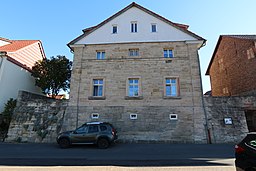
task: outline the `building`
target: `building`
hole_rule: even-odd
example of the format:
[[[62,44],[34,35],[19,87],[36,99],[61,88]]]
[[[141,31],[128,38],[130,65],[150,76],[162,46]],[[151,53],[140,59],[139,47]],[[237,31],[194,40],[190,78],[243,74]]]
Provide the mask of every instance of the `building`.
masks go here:
[[[132,3],[126,7],[97,25],[83,30],[83,34],[72,41],[68,45],[74,53],[70,98],[68,107],[65,116],[63,130],[74,129],[85,122],[92,121],[105,121],[113,123],[119,132],[119,138],[125,141],[161,141],[174,142],[205,143],[207,140],[207,134],[205,113],[203,107],[203,97],[200,73],[198,50],[205,45],[205,39],[189,31],[187,25],[175,23],[135,3]]]
[[[211,59],[210,63],[205,74],[210,76],[212,92],[212,96],[218,97],[222,100],[225,95],[231,102],[233,98],[236,103],[225,103],[222,105],[230,106],[229,109],[222,113],[229,113],[226,111],[231,111],[229,117],[235,118],[231,115],[237,115],[239,112],[238,118],[245,126],[250,131],[256,131],[256,105],[252,99],[254,99],[256,94],[256,57],[256,35],[221,35],[219,38]],[[238,111],[234,110],[234,106],[241,106]],[[239,131],[244,129],[237,125],[236,127],[240,129]]]
[[[18,92],[19,90],[23,90],[35,93],[41,93],[41,89],[35,86],[35,81],[30,72],[32,68],[36,61],[41,60],[45,58],[44,49],[43,51],[42,43],[38,40],[11,40],[3,38],[0,38],[0,98],[0,114],[3,110],[6,102],[11,98],[17,98]]]
[[[255,94],[256,90],[256,57],[256,35],[221,35],[219,38],[206,73],[206,75],[210,76],[212,92],[212,96],[231,96],[246,95]]]

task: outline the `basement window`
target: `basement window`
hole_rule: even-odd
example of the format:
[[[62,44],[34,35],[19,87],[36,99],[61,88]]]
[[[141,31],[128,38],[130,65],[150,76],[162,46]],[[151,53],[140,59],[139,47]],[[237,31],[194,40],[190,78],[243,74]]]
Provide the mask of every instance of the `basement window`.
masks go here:
[[[98,119],[99,118],[99,114],[97,113],[92,113],[91,116],[92,119]]]
[[[178,120],[178,115],[176,114],[170,114],[169,117],[170,120]]]
[[[130,119],[132,120],[136,120],[137,118],[137,114],[132,113],[131,115],[130,113]]]

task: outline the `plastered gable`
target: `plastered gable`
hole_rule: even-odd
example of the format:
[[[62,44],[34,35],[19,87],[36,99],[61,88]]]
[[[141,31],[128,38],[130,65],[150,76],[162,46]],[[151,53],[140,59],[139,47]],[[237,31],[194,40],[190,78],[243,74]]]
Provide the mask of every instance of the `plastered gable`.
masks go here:
[[[186,33],[159,19],[141,10],[136,7],[133,7],[123,13],[92,32],[91,33],[75,43],[76,44],[93,44],[116,43],[139,42],[148,42],[171,41],[178,41],[197,40],[197,39]],[[131,33],[131,22],[136,21],[138,26],[138,33]],[[151,24],[157,24],[157,32],[153,33],[151,31]],[[118,27],[118,34],[112,34],[112,26],[115,25]]]

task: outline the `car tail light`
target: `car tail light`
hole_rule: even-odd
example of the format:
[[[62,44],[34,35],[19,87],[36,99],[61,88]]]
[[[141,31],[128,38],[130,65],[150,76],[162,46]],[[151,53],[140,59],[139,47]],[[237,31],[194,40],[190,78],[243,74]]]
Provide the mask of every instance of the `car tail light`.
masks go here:
[[[115,135],[116,130],[113,128],[112,129],[112,135]]]
[[[244,152],[246,150],[238,145],[235,145],[235,152],[239,154]]]

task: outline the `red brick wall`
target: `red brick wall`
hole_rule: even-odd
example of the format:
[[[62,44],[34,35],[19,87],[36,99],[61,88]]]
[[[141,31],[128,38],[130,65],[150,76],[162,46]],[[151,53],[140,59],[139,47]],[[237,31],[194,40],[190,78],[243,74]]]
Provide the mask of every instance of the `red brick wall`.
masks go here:
[[[228,37],[223,36],[221,40],[210,69],[209,72],[211,81],[212,93],[213,96],[226,96],[244,94],[251,91],[256,90],[256,58],[248,59],[247,50],[251,48],[255,49],[254,41],[250,40],[236,38]]]

